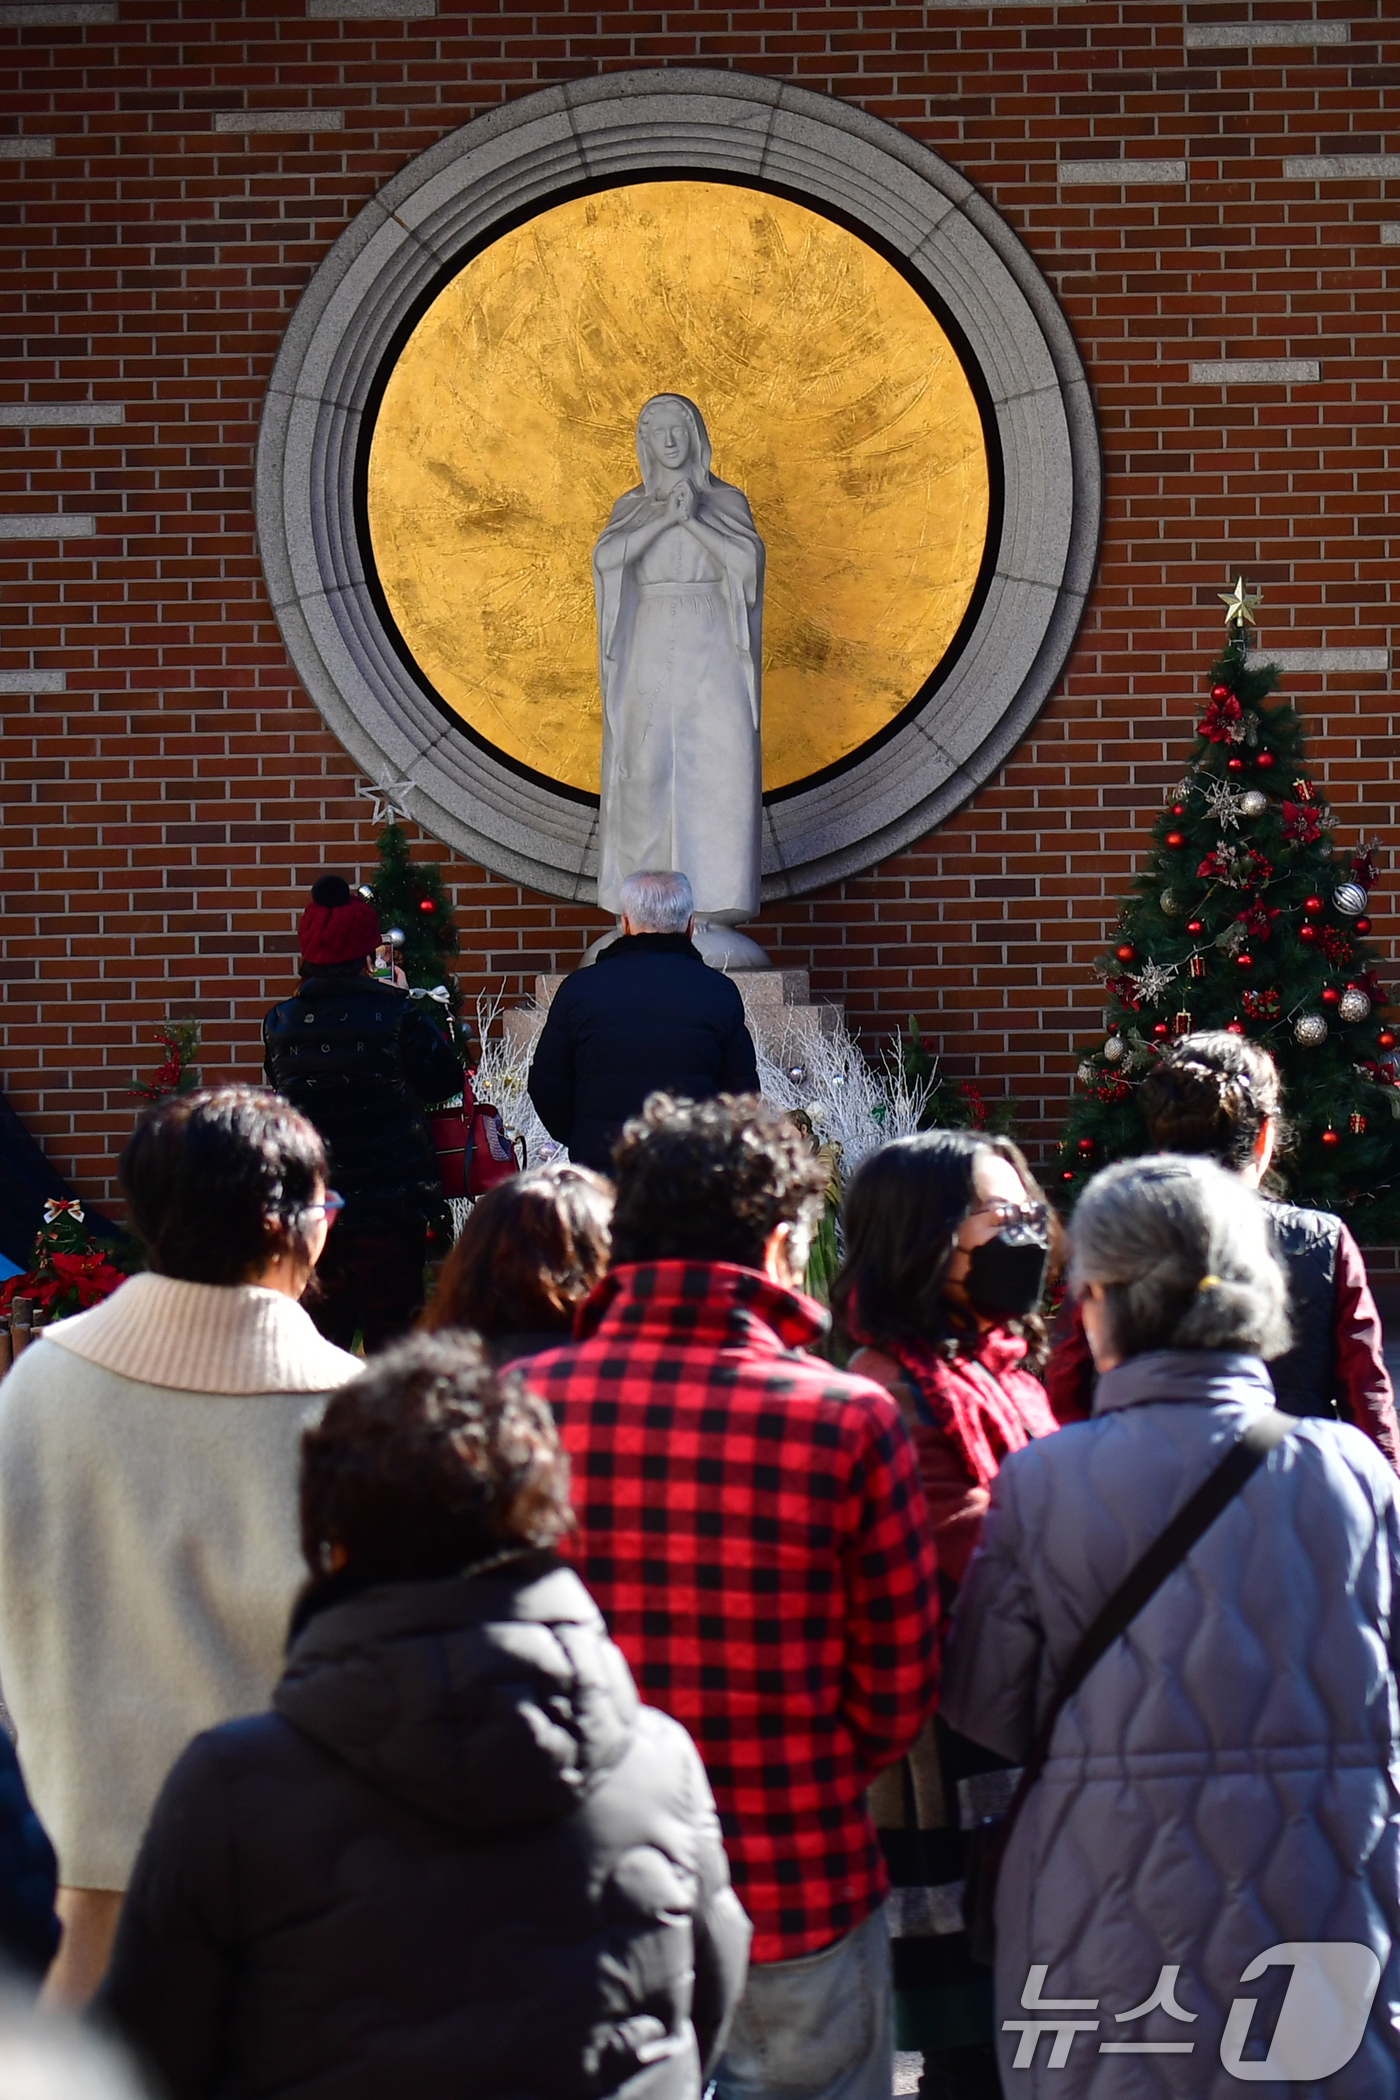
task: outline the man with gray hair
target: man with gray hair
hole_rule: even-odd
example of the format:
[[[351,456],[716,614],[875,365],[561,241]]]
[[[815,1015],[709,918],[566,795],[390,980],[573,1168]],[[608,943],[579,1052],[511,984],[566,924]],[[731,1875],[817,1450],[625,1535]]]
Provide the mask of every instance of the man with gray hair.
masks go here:
[[[528,1077],[530,1096],[545,1126],[577,1162],[608,1173],[621,1127],[657,1091],[692,1101],[758,1092],[756,1057],[738,990],[728,978],[707,966],[692,940],[693,904],[690,882],[680,871],[638,871],[621,884],[622,935],[601,951],[594,966],[571,974],[555,994]]]

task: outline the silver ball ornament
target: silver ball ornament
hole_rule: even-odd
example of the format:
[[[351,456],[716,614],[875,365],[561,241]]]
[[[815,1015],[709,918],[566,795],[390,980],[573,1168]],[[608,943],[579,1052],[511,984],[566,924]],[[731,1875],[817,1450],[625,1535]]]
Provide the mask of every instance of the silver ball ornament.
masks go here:
[[[1185,907],[1172,890],[1163,888],[1159,899],[1160,907],[1165,916],[1178,916],[1183,914]]]
[[[1344,882],[1335,889],[1332,896],[1332,902],[1335,909],[1346,916],[1358,916],[1366,910],[1368,900],[1367,891],[1361,884],[1354,882]]]
[[[1246,817],[1254,818],[1263,814],[1268,805],[1268,798],[1264,792],[1258,789],[1250,789],[1243,794],[1240,804],[1241,813]]]
[[[406,944],[406,936],[402,928],[391,927],[384,933],[384,940],[393,947],[400,948]]]
[[[1371,1011],[1371,1001],[1366,993],[1356,988],[1350,988],[1342,992],[1337,1009],[1339,1018],[1345,1023],[1354,1024],[1365,1020]]]
[[[1326,1039],[1329,1025],[1320,1013],[1304,1013],[1295,1020],[1293,1031],[1295,1039],[1301,1046],[1309,1048],[1319,1047]]]
[[[1122,1037],[1117,1035],[1111,1035],[1105,1042],[1103,1049],[1103,1054],[1106,1061],[1111,1064],[1121,1061],[1126,1054],[1126,1045]]]

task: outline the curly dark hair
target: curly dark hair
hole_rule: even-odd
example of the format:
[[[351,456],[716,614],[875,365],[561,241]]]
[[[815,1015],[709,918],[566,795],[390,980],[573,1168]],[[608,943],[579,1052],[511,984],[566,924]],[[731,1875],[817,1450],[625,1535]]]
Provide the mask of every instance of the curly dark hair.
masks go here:
[[[989,1151],[1013,1165],[1031,1203],[1045,1200],[1022,1152],[1010,1139],[970,1131],[938,1129],[893,1141],[867,1156],[852,1178],[843,1203],[844,1259],[831,1287],[831,1306],[838,1333],[848,1345],[910,1341],[931,1344],[950,1355],[975,1347],[979,1332],[973,1319],[943,1295],[960,1228],[978,1201],[974,1176],[978,1155]],[[1028,1367],[1035,1369],[1045,1356],[1046,1330],[1039,1314],[1006,1324],[1029,1341]]]
[[[829,1171],[814,1157],[809,1143],[788,1118],[755,1096],[721,1096],[698,1104],[653,1093],[640,1115],[627,1123],[613,1157],[617,1196],[612,1229],[613,1265],[671,1259],[729,1262],[760,1269],[768,1241],[780,1225],[792,1227],[791,1264],[800,1274],[811,1235],[824,1203]]]
[[[328,1168],[324,1145],[313,1125],[278,1094],[248,1085],[226,1085],[168,1097],[141,1115],[119,1158],[118,1177],[131,1222],[153,1272],[188,1281],[233,1287],[255,1277],[280,1250],[308,1259],[315,1225],[304,1213],[326,1183]]]
[[[493,1370],[476,1335],[446,1332],[412,1337],[376,1358],[365,1373],[332,1395],[319,1425],[303,1436],[300,1497],[302,1552],[313,1575],[324,1575],[342,1564],[359,1581],[434,1579],[454,1574],[508,1547],[548,1550],[572,1527],[568,1464],[550,1411],[514,1369]]]
[[[1204,1031],[1179,1038],[1166,1048],[1138,1087],[1138,1102],[1151,1146],[1159,1151],[1190,1155],[1205,1155],[1238,1172],[1250,1164],[1265,1121],[1276,1122],[1276,1151],[1288,1134],[1281,1120],[1281,1086],[1277,1067],[1267,1051],[1249,1039],[1223,1031]]]
[[[523,1333],[570,1333],[574,1309],[603,1277],[608,1263],[614,1191],[606,1178],[580,1165],[562,1162],[511,1177],[476,1201],[442,1271],[434,1295],[419,1323],[422,1331],[467,1327],[491,1340]]]

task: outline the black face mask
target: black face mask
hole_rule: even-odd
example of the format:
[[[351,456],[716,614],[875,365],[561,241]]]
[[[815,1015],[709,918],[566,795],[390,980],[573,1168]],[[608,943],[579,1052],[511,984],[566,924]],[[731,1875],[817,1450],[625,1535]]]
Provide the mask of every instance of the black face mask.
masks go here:
[[[1005,1225],[994,1237],[969,1251],[969,1270],[963,1283],[968,1298],[975,1311],[989,1319],[1023,1318],[1034,1312],[1043,1293],[1049,1253],[1047,1236],[1030,1225]]]

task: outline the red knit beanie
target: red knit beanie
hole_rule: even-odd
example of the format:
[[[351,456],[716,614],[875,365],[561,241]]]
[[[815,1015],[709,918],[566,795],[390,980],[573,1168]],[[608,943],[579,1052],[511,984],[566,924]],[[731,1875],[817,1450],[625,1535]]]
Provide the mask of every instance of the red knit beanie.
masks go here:
[[[312,964],[329,964],[361,960],[371,955],[381,940],[378,917],[372,905],[353,893],[345,881],[338,876],[324,875],[312,886],[312,901],[303,912],[297,929],[302,960]]]

